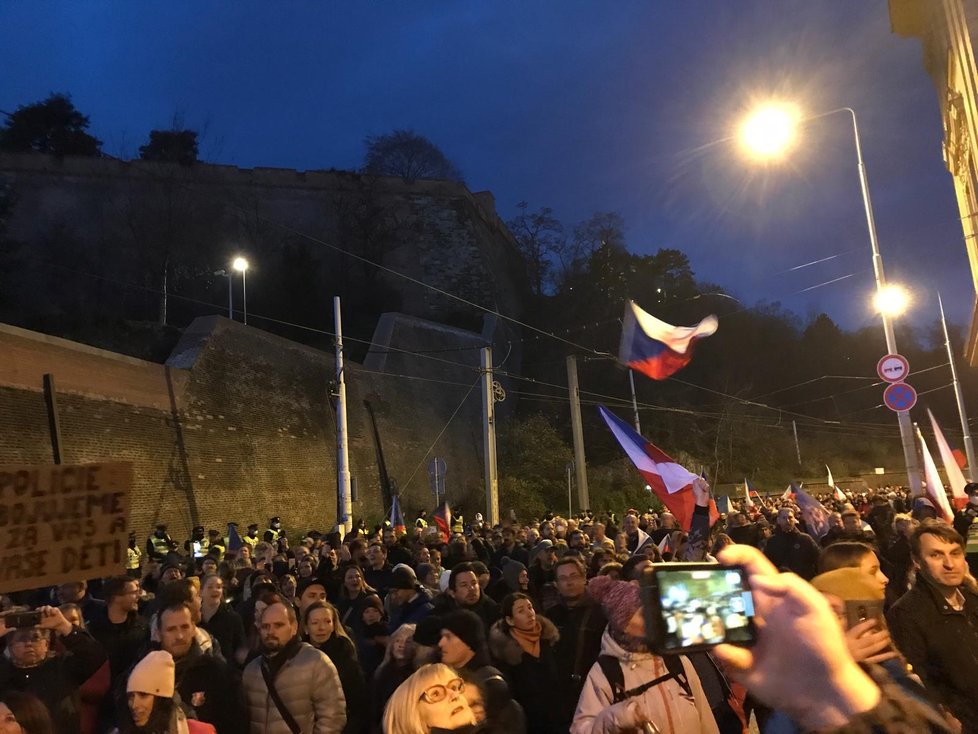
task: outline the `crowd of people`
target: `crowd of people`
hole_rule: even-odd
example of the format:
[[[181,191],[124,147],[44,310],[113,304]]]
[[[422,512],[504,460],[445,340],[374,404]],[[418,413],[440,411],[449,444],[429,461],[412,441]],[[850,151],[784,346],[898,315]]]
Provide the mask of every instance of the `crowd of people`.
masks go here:
[[[572,519],[548,515],[530,522],[431,524],[421,515],[406,528],[360,526],[342,539],[337,533],[286,533],[279,519],[226,533],[197,527],[185,542],[174,541],[161,524],[142,545],[131,535],[126,574],[3,595],[0,619],[0,734],[200,733],[235,734],[435,734],[450,731],[490,734],[743,733],[752,715],[763,732],[978,732],[978,588],[968,566],[978,560],[978,484],[952,525],[937,519],[933,504],[898,487],[823,497],[819,524],[790,497],[731,502],[730,512],[711,524],[711,492],[706,482],[696,482],[693,521],[684,530],[668,512],[582,513]],[[663,562],[716,562],[742,565],[754,592],[749,607],[725,599],[705,607],[692,640],[713,643],[753,613],[759,635],[755,644],[660,655],[646,627],[639,582],[647,568]]]

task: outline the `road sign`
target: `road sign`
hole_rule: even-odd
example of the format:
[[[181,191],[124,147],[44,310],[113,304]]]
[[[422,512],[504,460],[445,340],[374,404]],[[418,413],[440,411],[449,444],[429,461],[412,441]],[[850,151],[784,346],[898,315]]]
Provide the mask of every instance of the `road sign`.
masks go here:
[[[903,383],[890,384],[885,390],[883,399],[886,406],[893,411],[897,412],[908,411],[916,404],[917,398],[917,393],[910,385]]]
[[[888,354],[879,360],[877,367],[877,374],[883,380],[889,383],[896,383],[903,382],[909,374],[909,364],[906,358],[898,354]]]

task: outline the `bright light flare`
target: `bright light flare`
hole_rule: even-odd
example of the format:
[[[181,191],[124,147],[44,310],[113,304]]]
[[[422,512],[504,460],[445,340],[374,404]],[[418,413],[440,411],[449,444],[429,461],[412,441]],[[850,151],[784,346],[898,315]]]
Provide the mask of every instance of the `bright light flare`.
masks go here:
[[[243,272],[247,270],[249,266],[248,261],[242,257],[238,257],[234,259],[232,265],[233,269],[239,272]]]
[[[911,300],[909,292],[903,286],[895,284],[890,284],[878,289],[873,298],[873,304],[876,311],[883,315],[894,317],[899,316],[905,312],[908,308]]]
[[[772,159],[778,157],[790,148],[795,139],[800,116],[799,109],[791,104],[767,104],[751,113],[740,126],[738,137],[743,148],[752,156],[759,159]]]

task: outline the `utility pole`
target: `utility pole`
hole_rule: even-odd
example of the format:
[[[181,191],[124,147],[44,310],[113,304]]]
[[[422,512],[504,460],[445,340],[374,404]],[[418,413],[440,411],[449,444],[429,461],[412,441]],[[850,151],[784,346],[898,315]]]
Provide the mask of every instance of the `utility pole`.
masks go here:
[[[568,500],[568,520],[573,516],[572,509],[572,472],[574,467],[573,463],[569,462],[566,465]]]
[[[796,448],[797,458],[799,466],[802,464],[800,448],[798,437],[796,421],[792,420],[793,431]]]
[[[492,347],[484,347],[481,352],[482,394],[484,429],[485,478],[486,494],[486,519],[491,527],[499,523],[498,492],[494,406],[495,401],[493,379],[492,354]]]
[[[576,477],[579,505],[582,510],[590,507],[586,470],[586,465],[581,414],[576,357],[570,354],[566,359],[573,439],[575,459]]]
[[[948,331],[941,297],[938,293],[942,327],[952,376],[952,380],[960,419],[963,431],[963,438],[967,459],[968,482],[975,482],[975,453],[966,413],[963,395],[957,373],[955,361]]]
[[[340,299],[337,295],[333,300],[334,314],[336,378],[337,450],[337,507],[338,513],[337,524],[344,536],[352,530],[352,508],[351,483],[349,465],[347,412],[342,333],[342,325]]]
[[[641,428],[634,381],[634,371],[629,367],[628,372],[631,391],[632,403],[634,415],[634,423],[636,431],[641,436]]]

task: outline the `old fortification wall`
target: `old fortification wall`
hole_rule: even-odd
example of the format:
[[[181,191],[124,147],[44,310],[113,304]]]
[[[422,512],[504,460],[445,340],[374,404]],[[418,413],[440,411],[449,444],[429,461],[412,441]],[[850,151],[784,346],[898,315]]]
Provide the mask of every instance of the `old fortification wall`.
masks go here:
[[[131,525],[142,537],[158,520],[169,524],[175,537],[183,537],[194,524],[218,527],[227,520],[264,523],[276,513],[291,530],[332,527],[336,516],[335,414],[328,394],[335,371],[334,356],[219,317],[195,319],[164,366],[4,325],[0,330],[0,463],[50,463],[51,451],[42,381],[46,373],[55,379],[66,463],[112,459],[130,461],[136,466]],[[359,489],[353,515],[378,519],[383,511],[376,446],[365,400],[373,408],[388,470],[404,492],[407,512],[433,506],[426,469],[428,449],[447,460],[449,499],[481,505],[482,481],[481,403],[476,381],[483,336],[391,313],[384,318],[366,365],[347,362],[351,470]],[[414,360],[401,364],[396,357],[402,349],[433,352],[442,358],[431,371],[420,370]]]

